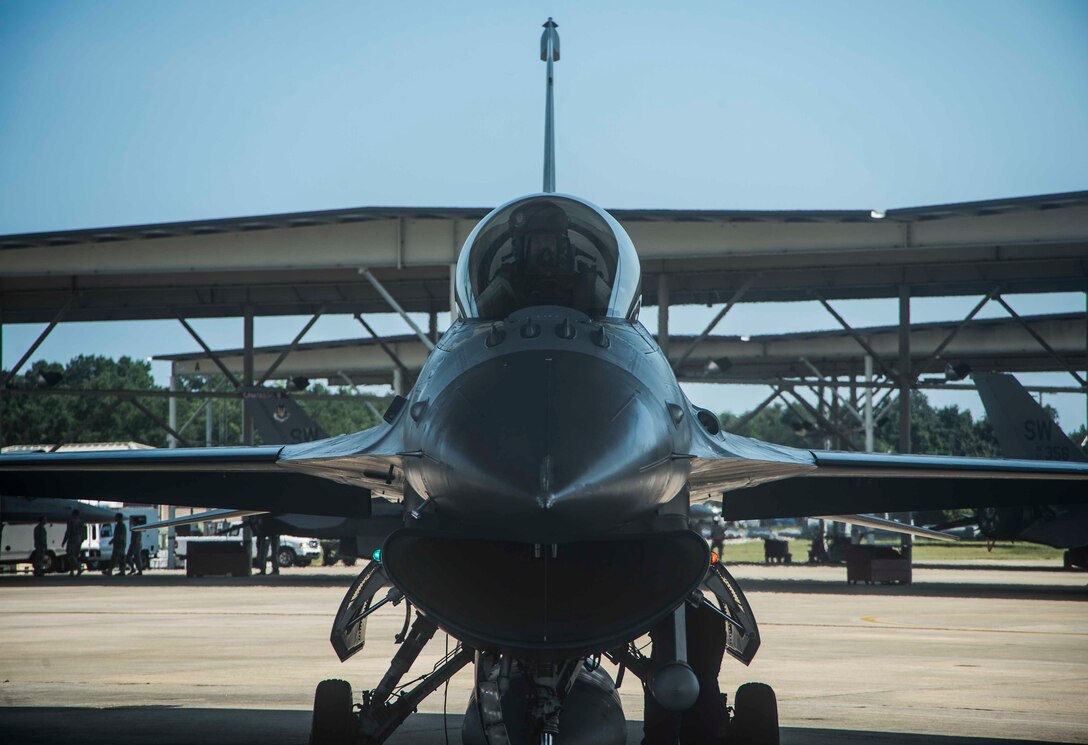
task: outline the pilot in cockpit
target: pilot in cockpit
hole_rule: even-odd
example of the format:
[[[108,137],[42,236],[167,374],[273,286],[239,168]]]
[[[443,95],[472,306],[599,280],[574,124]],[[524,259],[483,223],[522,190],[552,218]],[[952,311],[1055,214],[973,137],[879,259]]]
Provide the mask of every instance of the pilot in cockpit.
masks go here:
[[[513,310],[538,305],[557,305],[582,310],[592,315],[599,313],[606,307],[611,288],[599,275],[597,261],[589,251],[578,249],[578,242],[588,242],[572,228],[570,218],[563,208],[547,199],[521,205],[510,216],[508,234],[501,239],[506,245],[496,252],[500,262],[481,293],[478,301],[481,308]]]

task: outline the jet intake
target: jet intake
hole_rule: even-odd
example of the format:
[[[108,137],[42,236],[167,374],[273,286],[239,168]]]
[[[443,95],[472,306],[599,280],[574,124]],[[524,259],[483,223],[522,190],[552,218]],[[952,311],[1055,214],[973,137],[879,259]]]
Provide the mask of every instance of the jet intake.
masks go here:
[[[505,541],[460,539],[406,528],[391,535],[382,550],[382,563],[391,581],[434,622],[471,646],[526,657],[563,659],[610,650],[646,632],[686,599],[704,578],[710,561],[707,543],[690,530],[624,536],[604,540],[538,545]]]

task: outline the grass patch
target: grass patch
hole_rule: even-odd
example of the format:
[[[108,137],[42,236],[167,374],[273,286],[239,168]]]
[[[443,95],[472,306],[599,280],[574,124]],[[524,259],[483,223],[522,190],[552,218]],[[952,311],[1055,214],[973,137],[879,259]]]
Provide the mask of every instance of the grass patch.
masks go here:
[[[1046,546],[1029,543],[999,542],[988,552],[986,541],[960,541],[954,543],[915,538],[913,556],[915,560],[920,561],[1037,560],[1048,560],[1061,563],[1064,551]],[[745,541],[726,541],[723,560],[728,562],[764,562],[763,544],[761,540]],[[790,539],[790,549],[795,563],[804,563],[807,559],[810,541],[806,539]],[[898,543],[889,544],[896,547]]]

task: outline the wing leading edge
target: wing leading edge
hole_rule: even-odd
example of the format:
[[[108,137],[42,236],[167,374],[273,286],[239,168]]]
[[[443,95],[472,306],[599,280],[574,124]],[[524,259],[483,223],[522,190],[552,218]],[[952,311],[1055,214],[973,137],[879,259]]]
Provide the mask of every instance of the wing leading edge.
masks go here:
[[[961,508],[1088,503],[1088,463],[919,455],[817,451],[780,446],[716,430],[714,414],[701,412],[689,404],[692,414],[690,497],[694,503],[722,496],[722,519],[733,520],[830,515],[864,517],[864,513],[902,512]]]
[[[385,423],[360,433],[292,446],[201,448],[62,453],[36,453],[0,456],[0,494],[32,498],[60,497],[169,504],[181,506],[348,517],[369,517],[371,492],[397,497],[403,492],[403,476],[396,429]]]
[[[797,478],[759,483],[751,487],[724,491],[722,517],[728,520],[858,513],[902,512],[988,506],[1015,506],[1039,504],[1072,504],[1088,502],[1088,464],[1025,460],[1012,460],[939,456],[809,451],[815,467]]]

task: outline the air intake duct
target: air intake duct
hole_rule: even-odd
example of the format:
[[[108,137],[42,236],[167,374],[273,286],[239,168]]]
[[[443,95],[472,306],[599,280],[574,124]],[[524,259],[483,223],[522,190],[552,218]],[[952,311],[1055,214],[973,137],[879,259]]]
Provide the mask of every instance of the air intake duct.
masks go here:
[[[594,541],[538,545],[505,541],[456,538],[404,528],[390,535],[382,551],[382,562],[391,581],[434,622],[471,646],[525,657],[562,659],[600,652],[617,647],[648,631],[689,596],[705,577],[709,561],[708,544],[697,534],[689,530],[636,534]]]

